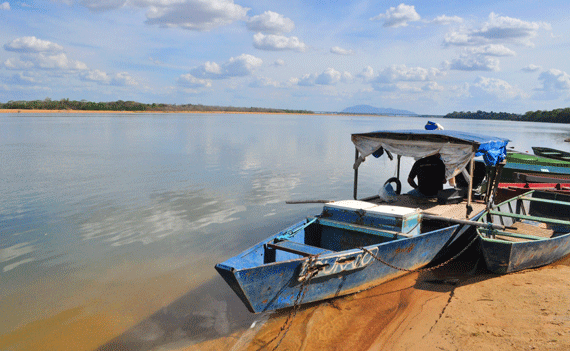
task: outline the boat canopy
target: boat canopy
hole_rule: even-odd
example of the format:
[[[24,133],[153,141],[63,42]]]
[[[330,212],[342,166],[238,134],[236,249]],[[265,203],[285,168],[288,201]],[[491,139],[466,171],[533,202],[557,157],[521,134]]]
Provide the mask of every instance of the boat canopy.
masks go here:
[[[374,154],[376,157],[380,157],[384,150],[397,155],[411,157],[418,159],[439,153],[446,167],[446,178],[449,179],[459,173],[474,156],[482,156],[487,165],[494,166],[506,158],[506,146],[509,140],[501,138],[450,130],[398,130],[394,131],[380,131],[352,134],[351,138],[360,155],[353,166],[356,170],[367,156]]]

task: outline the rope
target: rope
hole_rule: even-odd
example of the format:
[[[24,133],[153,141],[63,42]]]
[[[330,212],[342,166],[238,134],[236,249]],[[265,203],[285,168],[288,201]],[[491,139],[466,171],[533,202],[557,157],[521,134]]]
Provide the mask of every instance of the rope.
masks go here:
[[[314,276],[318,273],[319,269],[315,264],[319,254],[315,255],[312,255],[308,257],[309,260],[307,270],[299,279],[302,283],[300,284],[300,288],[295,300],[292,308],[283,325],[277,335],[272,339],[263,346],[267,346],[279,338],[277,343],[272,350],[273,351],[277,350],[281,343],[284,339],[289,330],[307,292],[310,282]]]
[[[272,351],[276,351],[284,339],[288,332],[307,292],[312,279],[319,271],[319,267],[315,265],[317,259],[320,254],[308,256],[309,261],[306,272],[298,279],[301,281],[300,288],[292,308],[283,325],[277,335],[263,346],[262,348],[267,346],[279,338],[277,344],[273,347]],[[409,272],[422,272],[431,271],[441,267],[449,263],[454,260],[466,251],[477,239],[479,235],[475,235],[472,241],[457,254],[448,260],[436,266],[423,269],[407,269],[395,266],[383,260],[364,247],[359,247],[360,249],[369,254],[375,259],[384,264],[394,269]]]

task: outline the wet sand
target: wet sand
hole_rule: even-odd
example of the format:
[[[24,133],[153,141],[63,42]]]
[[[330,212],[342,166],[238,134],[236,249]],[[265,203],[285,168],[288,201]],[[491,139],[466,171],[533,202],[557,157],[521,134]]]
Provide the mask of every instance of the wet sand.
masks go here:
[[[166,348],[170,350],[274,350],[278,344],[277,350],[419,350],[423,351],[436,350],[570,350],[570,256],[563,260],[547,267],[501,276],[488,273],[480,264],[470,266],[459,261],[451,270],[442,270],[420,274],[414,273],[357,294],[301,308],[298,312],[286,334],[279,334],[290,312],[273,315],[246,331],[237,332],[229,336],[192,345]]]

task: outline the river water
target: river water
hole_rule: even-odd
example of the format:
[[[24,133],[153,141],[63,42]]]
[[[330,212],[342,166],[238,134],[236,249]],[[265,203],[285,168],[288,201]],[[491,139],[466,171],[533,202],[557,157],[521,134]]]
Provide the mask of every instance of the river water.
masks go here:
[[[320,205],[286,205],[285,200],[352,198],[354,149],[349,134],[384,129],[423,129],[426,118],[316,115],[209,114],[0,114],[0,329],[0,350],[148,350],[217,337],[248,326],[257,317],[246,310],[215,272],[214,265],[308,215],[320,213]],[[442,119],[433,117],[446,128],[506,137],[517,150],[532,152],[531,146],[544,146],[569,150],[570,125]],[[395,174],[395,163],[384,158],[364,163],[360,169],[359,194],[363,196],[376,193],[384,181]],[[413,160],[403,159],[403,172],[408,172]],[[403,183],[403,192],[410,189]]]

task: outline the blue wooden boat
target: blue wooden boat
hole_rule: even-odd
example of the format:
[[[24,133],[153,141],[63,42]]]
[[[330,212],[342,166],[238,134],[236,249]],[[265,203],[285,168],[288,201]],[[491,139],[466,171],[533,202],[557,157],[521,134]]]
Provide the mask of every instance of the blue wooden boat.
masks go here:
[[[480,248],[487,267],[490,271],[500,274],[509,273],[550,264],[570,254],[570,222],[569,218],[570,202],[570,195],[552,192],[543,192],[534,190],[510,199],[497,205],[482,215],[479,221],[483,223],[501,224],[506,226],[505,230],[495,230],[483,227],[476,228],[480,239]]]
[[[455,248],[466,240],[477,239],[473,226],[486,207],[486,202],[471,199],[471,181],[467,197],[448,203],[434,199],[416,198],[406,194],[394,194],[388,205],[378,194],[357,201],[358,168],[367,156],[386,154],[392,159],[397,155],[397,173],[399,179],[400,157],[423,157],[438,153],[445,156],[446,173],[452,178],[478,155],[482,155],[493,166],[505,157],[508,140],[452,131],[437,130],[421,131],[384,131],[351,135],[356,148],[355,163],[354,200],[326,202],[320,214],[306,218],[216,266],[218,272],[252,313],[275,310],[358,292],[456,254]]]
[[[426,266],[451,239],[458,226],[456,225],[425,233],[419,233],[421,217],[418,210],[407,208],[375,204],[361,201],[349,200],[325,204],[321,214],[301,221],[228,260],[216,265],[216,269],[252,313],[262,312],[294,306],[305,284],[304,279],[308,284],[302,303],[322,300],[357,292],[405,274],[410,270]],[[388,264],[406,270],[399,270],[377,260],[373,256],[379,257]]]

